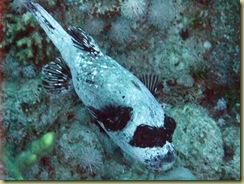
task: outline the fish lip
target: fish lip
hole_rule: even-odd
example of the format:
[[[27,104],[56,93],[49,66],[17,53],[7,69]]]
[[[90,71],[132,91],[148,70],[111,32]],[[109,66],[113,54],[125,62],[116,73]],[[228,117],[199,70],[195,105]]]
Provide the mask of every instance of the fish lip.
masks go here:
[[[170,169],[173,165],[176,159],[176,155],[175,152],[171,152],[173,153],[170,153],[170,155],[162,155],[154,157],[153,157],[149,160],[150,159],[145,160],[146,164],[148,165],[155,170],[162,171],[164,171]]]
[[[174,146],[172,143],[167,142],[165,146],[164,145],[163,150],[162,152],[150,157],[150,158],[145,160],[145,163],[155,170],[164,171],[170,169],[173,165],[175,161],[177,156],[176,153]]]
[[[173,162],[176,158],[176,154],[175,150],[169,150],[166,155],[158,159],[163,160],[161,161],[166,163],[169,162],[169,163]]]

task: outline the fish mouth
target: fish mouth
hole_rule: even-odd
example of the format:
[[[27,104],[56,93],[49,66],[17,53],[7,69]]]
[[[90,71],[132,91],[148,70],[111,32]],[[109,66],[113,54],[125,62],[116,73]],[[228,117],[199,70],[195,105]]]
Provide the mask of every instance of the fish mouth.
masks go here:
[[[168,162],[172,162],[176,159],[176,155],[175,150],[172,150],[168,151],[166,155],[161,159],[163,163],[164,162],[167,163]]]
[[[152,156],[148,159],[145,160],[145,163],[151,167],[155,170],[159,170],[164,171],[170,169],[173,165],[176,159],[176,152],[174,148],[174,145],[170,143],[166,143],[168,144],[164,146],[163,151],[159,154],[158,152],[156,155]]]
[[[159,170],[164,171],[170,169],[173,165],[176,159],[176,154],[174,150],[170,150],[172,151],[167,151],[169,152],[165,155],[160,155],[153,157],[150,159],[145,160],[146,164],[148,165],[155,170]]]

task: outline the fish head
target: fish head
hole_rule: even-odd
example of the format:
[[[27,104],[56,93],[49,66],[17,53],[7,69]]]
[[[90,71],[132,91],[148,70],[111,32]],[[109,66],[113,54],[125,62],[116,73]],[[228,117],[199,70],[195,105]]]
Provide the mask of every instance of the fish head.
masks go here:
[[[167,141],[165,145],[163,147],[159,147],[151,148],[150,153],[147,153],[147,155],[150,155],[149,158],[145,159],[144,162],[149,166],[155,170],[159,170],[164,171],[170,169],[173,165],[176,159],[176,153],[175,149],[174,144]]]
[[[167,170],[172,167],[176,159],[176,154],[175,147],[172,141],[173,134],[175,130],[176,126],[174,119],[166,115],[165,114],[164,122],[164,126],[159,127],[146,125],[141,125],[137,126],[132,139],[131,139],[129,143],[134,149],[137,148],[135,152],[135,154],[139,153],[140,152],[141,159],[145,164],[149,166],[155,170]]]

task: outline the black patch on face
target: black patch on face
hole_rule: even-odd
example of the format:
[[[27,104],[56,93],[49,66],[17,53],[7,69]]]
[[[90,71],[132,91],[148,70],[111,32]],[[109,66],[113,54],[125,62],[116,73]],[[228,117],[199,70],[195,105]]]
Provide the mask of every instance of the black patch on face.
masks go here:
[[[167,116],[165,119],[166,126],[165,127],[161,127],[159,128],[146,125],[142,125],[138,126],[131,141],[129,143],[130,145],[143,148],[150,147],[154,147],[156,146],[161,147],[165,145],[166,141],[171,142],[172,142],[172,136],[176,126],[175,121],[171,118]]]
[[[150,147],[158,146],[162,146],[166,143],[167,137],[167,135],[165,130],[162,126],[162,128],[158,128],[146,125],[141,125],[139,126],[138,126],[134,134],[133,138],[130,142],[129,141],[130,145],[143,148]]]
[[[176,123],[174,119],[166,115],[165,114],[164,122],[164,126],[169,134],[171,134],[171,138],[176,127]]]
[[[117,106],[112,105],[108,105],[101,109],[96,109],[93,107],[88,107],[93,117],[96,119],[100,122],[102,122],[105,128],[110,131],[119,131],[123,129],[127,124],[131,118],[133,109],[131,107]]]
[[[141,91],[141,89],[138,83],[132,80],[131,81],[132,83],[135,87]]]

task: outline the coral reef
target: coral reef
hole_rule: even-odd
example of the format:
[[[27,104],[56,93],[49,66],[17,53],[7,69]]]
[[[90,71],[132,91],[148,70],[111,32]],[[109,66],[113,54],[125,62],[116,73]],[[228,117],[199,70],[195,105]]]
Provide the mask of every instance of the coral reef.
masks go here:
[[[37,24],[31,13],[27,12],[20,14],[20,12],[26,11],[23,4],[25,2],[21,0],[14,0],[11,4],[10,1],[3,1],[6,8],[3,9],[4,16],[3,20],[4,20],[3,28],[4,36],[3,40],[1,44],[5,52],[10,54],[13,57],[26,64],[30,62],[35,65],[43,65],[44,61],[50,59],[51,55],[55,54],[53,46],[48,38],[43,38],[41,29],[35,25]]]
[[[175,16],[175,10],[172,1],[168,0],[165,0],[162,4],[162,1],[158,0],[152,0],[151,7],[150,5],[149,11],[149,15],[148,17],[150,21],[150,23],[161,28],[162,29],[166,28],[174,18]]]
[[[111,39],[120,43],[125,43],[128,39],[132,37],[132,31],[130,27],[130,21],[126,19],[121,17],[122,18],[118,18],[115,22],[112,22],[110,31]]]
[[[214,109],[219,111],[224,110],[227,108],[226,102],[223,98],[219,98],[221,99],[218,99],[217,104],[214,108]]]
[[[169,109],[168,112],[172,117],[174,117],[177,123],[177,128],[173,136],[173,141],[177,149],[178,160],[177,161],[176,166],[186,167],[190,169],[196,177],[197,179],[204,180],[208,180],[212,179],[219,180],[222,176],[222,166],[224,155],[223,142],[220,130],[213,119],[208,115],[207,110],[202,107],[197,106],[192,104],[187,104],[182,107],[174,107]]]
[[[60,162],[61,165],[66,166],[70,172],[76,172],[78,167],[81,172],[78,179],[88,179],[97,176],[102,176],[104,171],[103,154],[103,150],[101,145],[93,132],[86,126],[80,125],[85,123],[81,118],[80,123],[76,122],[72,122],[71,127],[66,128],[62,128],[62,131],[60,132],[61,136],[57,145],[56,145],[59,152],[60,156],[64,158]],[[101,179],[100,177],[95,179]],[[82,172],[84,174],[82,177]],[[69,179],[68,177],[64,179]]]
[[[173,139],[176,147],[178,158],[173,168],[166,172],[156,172],[136,162],[120,149],[91,119],[87,110],[72,89],[68,94],[50,95],[45,93],[42,87],[40,73],[43,66],[54,59],[59,55],[54,47],[30,13],[23,6],[24,0],[2,0],[0,8],[0,13],[3,17],[0,23],[2,31],[0,38],[1,44],[0,49],[4,51],[0,68],[1,85],[1,100],[0,108],[1,112],[0,140],[3,144],[4,159],[0,158],[0,177],[9,180],[21,179],[30,180],[162,180],[182,180],[186,179],[215,180],[240,180],[240,30],[239,1],[180,0],[167,0],[163,2],[159,0],[118,0],[114,1],[86,0],[54,0],[50,1],[36,0],[66,29],[70,26],[80,27],[93,36],[103,52],[115,59],[123,66],[137,76],[144,74],[157,74],[162,82],[162,87],[159,91],[158,99],[165,107],[165,111],[176,120],[177,126]],[[45,135],[55,136],[49,151],[38,145],[41,150],[31,150],[32,145],[42,143]],[[1,173],[2,168],[6,168],[5,173]]]
[[[122,15],[132,19],[138,19],[145,14],[147,6],[146,1],[144,0],[126,0],[121,3],[121,13]]]
[[[240,155],[240,127],[238,126],[234,126],[230,127],[226,127],[223,132],[222,136],[224,141],[225,159],[226,164],[225,165],[225,175],[223,179],[232,180],[239,180],[240,178],[240,162],[241,164]]]

